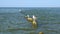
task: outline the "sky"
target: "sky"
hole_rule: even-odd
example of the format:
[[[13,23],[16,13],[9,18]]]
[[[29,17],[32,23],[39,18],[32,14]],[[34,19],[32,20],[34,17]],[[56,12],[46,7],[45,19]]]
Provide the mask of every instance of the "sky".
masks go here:
[[[60,0],[0,0],[0,7],[60,7]]]

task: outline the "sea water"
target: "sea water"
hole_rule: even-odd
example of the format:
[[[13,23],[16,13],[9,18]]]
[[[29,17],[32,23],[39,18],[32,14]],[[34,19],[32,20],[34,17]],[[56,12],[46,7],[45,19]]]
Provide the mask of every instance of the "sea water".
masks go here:
[[[44,34],[60,34],[60,8],[56,7],[0,7],[0,34],[38,34],[40,32],[44,32]],[[39,26],[35,29],[32,28],[32,24],[26,20],[25,16],[28,15],[30,15],[31,18],[33,14],[34,15],[37,17],[37,26]],[[25,31],[25,29],[26,29],[26,30]]]

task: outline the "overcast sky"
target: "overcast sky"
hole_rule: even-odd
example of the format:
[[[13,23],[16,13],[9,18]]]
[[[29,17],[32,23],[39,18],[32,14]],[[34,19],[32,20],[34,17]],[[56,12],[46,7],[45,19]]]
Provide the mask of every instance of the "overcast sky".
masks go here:
[[[0,0],[0,7],[60,7],[60,0]]]

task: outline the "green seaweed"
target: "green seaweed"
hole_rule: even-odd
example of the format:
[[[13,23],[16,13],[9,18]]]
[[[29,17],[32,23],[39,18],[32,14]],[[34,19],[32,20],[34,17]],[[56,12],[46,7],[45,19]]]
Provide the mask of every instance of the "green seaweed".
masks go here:
[[[15,31],[19,30],[30,31],[35,30],[32,28],[9,28],[8,31]]]
[[[37,32],[31,32],[28,34],[35,34]]]

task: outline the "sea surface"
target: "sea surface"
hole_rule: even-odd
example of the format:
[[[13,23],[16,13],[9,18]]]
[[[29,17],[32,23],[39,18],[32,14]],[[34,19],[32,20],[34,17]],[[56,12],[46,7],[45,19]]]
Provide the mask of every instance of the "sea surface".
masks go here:
[[[0,34],[38,34],[40,32],[44,32],[44,34],[60,34],[60,8],[58,7],[0,7]],[[35,29],[32,28],[32,24],[28,21],[27,21],[25,17],[26,15],[30,15],[31,18],[33,14],[34,15],[37,17],[37,26],[39,26]]]

